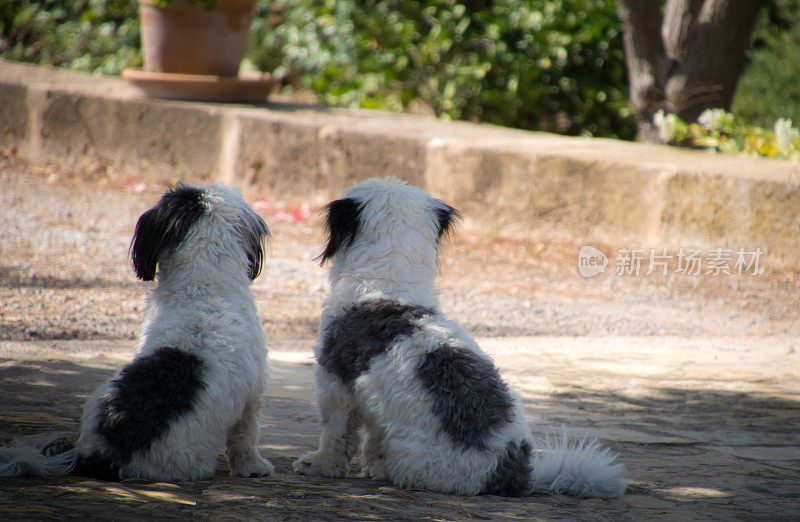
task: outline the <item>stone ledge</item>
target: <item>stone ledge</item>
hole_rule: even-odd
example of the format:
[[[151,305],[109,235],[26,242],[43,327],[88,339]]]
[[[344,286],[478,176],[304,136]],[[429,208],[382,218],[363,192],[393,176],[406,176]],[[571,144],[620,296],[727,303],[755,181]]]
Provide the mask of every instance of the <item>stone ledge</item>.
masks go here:
[[[218,179],[247,188],[278,193],[285,197],[332,197],[354,182],[370,177],[395,175],[428,190],[461,209],[473,224],[492,230],[523,235],[533,229],[566,230],[588,239],[631,242],[630,246],[762,247],[775,260],[800,267],[800,166],[786,162],[719,155],[603,139],[576,138],[373,111],[330,109],[274,102],[260,106],[224,105],[142,99],[123,80],[0,61],[0,146],[16,146],[24,160],[36,164],[70,168],[101,164],[114,172],[157,181]]]

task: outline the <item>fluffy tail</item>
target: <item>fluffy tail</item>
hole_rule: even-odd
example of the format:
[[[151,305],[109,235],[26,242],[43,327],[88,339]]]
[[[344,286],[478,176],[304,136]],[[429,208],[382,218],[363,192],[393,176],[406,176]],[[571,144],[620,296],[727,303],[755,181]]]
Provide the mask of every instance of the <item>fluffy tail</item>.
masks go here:
[[[534,492],[552,492],[581,497],[595,497],[606,498],[619,496],[625,491],[628,481],[625,466],[617,460],[617,455],[601,445],[596,439],[584,437],[580,438],[568,434],[564,429],[560,433],[550,432],[542,441],[536,441],[533,462],[532,480]]]
[[[37,476],[53,476],[69,474],[75,467],[78,457],[77,451],[62,434],[54,434],[36,438],[19,439],[7,445],[0,446],[0,477]]]

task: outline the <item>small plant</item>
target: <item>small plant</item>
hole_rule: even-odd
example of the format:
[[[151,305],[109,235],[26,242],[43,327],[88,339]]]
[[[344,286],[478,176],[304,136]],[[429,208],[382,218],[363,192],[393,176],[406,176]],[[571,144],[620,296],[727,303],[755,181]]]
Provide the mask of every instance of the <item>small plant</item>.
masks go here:
[[[653,122],[658,129],[661,139],[666,143],[691,145],[720,152],[745,154],[753,156],[783,159],[800,162],[800,131],[793,127],[791,120],[783,118],[778,119],[771,130],[749,125],[733,114],[721,109],[709,109],[701,113],[695,123],[687,123],[674,114],[666,114],[660,110],[654,115]]]

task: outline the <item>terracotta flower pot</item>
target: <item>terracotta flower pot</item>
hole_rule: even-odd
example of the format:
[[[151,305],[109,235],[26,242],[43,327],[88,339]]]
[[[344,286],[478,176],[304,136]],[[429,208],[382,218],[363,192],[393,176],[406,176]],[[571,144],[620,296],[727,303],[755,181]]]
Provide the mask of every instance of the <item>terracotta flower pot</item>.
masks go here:
[[[240,64],[246,50],[250,25],[253,17],[255,0],[216,0],[214,7],[210,10],[189,0],[170,0],[166,7],[159,7],[151,0],[140,0],[141,30],[145,72],[202,75],[237,77]]]

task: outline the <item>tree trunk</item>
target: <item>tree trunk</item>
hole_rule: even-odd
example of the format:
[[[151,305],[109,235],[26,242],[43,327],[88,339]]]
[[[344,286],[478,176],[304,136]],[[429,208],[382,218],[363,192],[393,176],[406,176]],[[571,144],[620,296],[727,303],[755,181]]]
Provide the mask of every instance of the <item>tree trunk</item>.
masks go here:
[[[660,0],[619,0],[619,11],[623,26],[623,40],[629,77],[630,96],[638,128],[637,141],[659,142],[660,138],[652,122],[654,113],[661,109],[668,113],[673,113],[686,121],[694,121],[701,112],[708,108],[730,109],[737,82],[740,75],[762,0],[667,0],[663,15]]]

